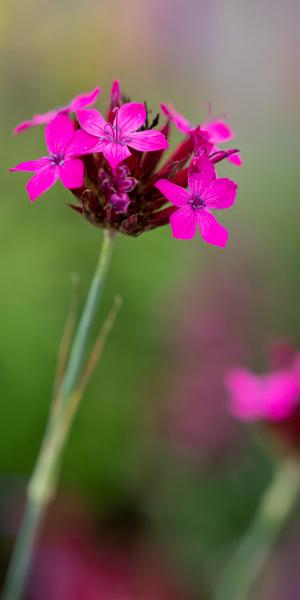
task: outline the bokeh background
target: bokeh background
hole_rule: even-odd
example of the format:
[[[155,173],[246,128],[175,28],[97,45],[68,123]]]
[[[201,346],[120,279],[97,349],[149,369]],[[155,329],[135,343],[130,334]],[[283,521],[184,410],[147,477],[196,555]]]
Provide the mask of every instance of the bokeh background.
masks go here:
[[[0,504],[1,568],[3,574],[22,505],[25,482],[31,472],[45,425],[59,342],[68,307],[72,272],[80,274],[82,302],[85,296],[101,242],[101,234],[68,208],[69,195],[59,184],[30,207],[24,188],[28,175],[7,173],[9,166],[44,154],[43,129],[33,129],[13,139],[11,131],[19,121],[63,103],[78,93],[100,85],[104,88],[98,106],[103,109],[112,80],[118,76],[123,89],[133,100],[146,100],[155,111],[161,101],[171,101],[194,122],[205,119],[209,101],[215,114],[226,114],[237,135],[236,144],[243,151],[244,167],[221,164],[220,171],[240,183],[237,204],[221,218],[230,230],[230,243],[226,251],[204,245],[200,238],[190,242],[173,240],[168,227],[133,239],[121,237],[116,246],[99,323],[117,291],[125,301],[101,361],[87,391],[66,452],[59,494],[45,525],[28,595],[29,600],[112,600],[209,599],[238,538],[245,529],[271,473],[271,459],[261,437],[229,416],[223,380],[227,367],[241,363],[253,369],[266,369],[268,349],[277,338],[299,343],[300,254],[299,125],[300,118],[299,33],[300,6],[298,0],[254,0],[248,3],[237,0],[48,0],[0,0],[1,131],[0,306],[0,383],[1,405],[0,464]],[[299,593],[298,573],[300,521],[295,514],[294,523],[283,536],[255,594],[256,600],[295,600]],[[171,141],[179,139],[174,129]]]

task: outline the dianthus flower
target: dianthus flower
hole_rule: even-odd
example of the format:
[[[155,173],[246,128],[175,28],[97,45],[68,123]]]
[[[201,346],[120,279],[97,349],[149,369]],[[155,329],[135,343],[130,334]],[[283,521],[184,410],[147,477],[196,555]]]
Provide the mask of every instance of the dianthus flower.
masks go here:
[[[114,168],[121,162],[128,158],[131,154],[129,147],[142,152],[147,151],[154,151],[167,149],[169,145],[165,137],[161,132],[153,130],[144,131],[139,131],[144,125],[147,117],[145,105],[141,103],[125,103],[119,108],[117,107],[113,109],[115,115],[112,123],[106,121],[99,111],[92,109],[77,112],[77,117],[82,128],[88,133],[98,138],[98,142],[94,148],[94,152],[102,152],[112,168]]]
[[[187,135],[167,157],[170,118],[158,128],[159,114],[151,118],[147,103],[132,102],[121,93],[119,81],[115,79],[111,89],[109,102],[105,117],[95,109],[85,109],[87,102],[92,103],[96,97],[79,97],[54,114],[54,122],[68,122],[69,137],[64,135],[60,138],[60,133],[56,127],[56,138],[54,146],[48,144],[49,156],[38,160],[20,164],[12,170],[31,170],[37,172],[26,188],[32,201],[50,187],[59,177],[66,187],[70,188],[77,201],[68,205],[95,226],[135,236],[171,222],[173,233],[179,233],[178,222],[184,211],[184,207],[178,207],[178,201],[160,189],[161,180],[181,189],[186,200],[185,217],[187,212],[195,217],[193,224],[181,226],[181,237],[190,237],[198,224],[205,240],[224,247],[227,240],[227,233],[210,212],[211,208],[226,208],[233,203],[236,193],[236,185],[228,179],[216,179],[214,164],[230,156],[235,150],[219,150],[200,135]],[[50,120],[46,128],[46,141],[53,122],[53,113],[46,113]],[[65,114],[74,111],[74,101],[77,115],[73,121]]]
[[[209,243],[223,247],[227,244],[228,232],[223,226],[219,224],[211,212],[211,209],[222,209],[229,208],[233,203],[235,199],[237,191],[237,185],[231,180],[224,178],[217,178],[213,164],[205,152],[193,163],[193,167],[197,166],[197,171],[189,171],[188,178],[188,190],[171,182],[166,179],[160,179],[155,185],[166,198],[178,208],[170,217],[170,222],[174,238],[185,239],[189,239],[193,238],[198,227],[204,240]]]
[[[62,113],[68,114],[73,113],[86,107],[93,105],[96,101],[98,97],[101,92],[101,88],[97,87],[90,92],[80,94],[73,98],[67,105],[53,109],[45,113],[33,115],[32,119],[23,121],[15,127],[13,133],[16,134],[20,133],[25,130],[34,126],[49,123],[57,114]]]
[[[59,178],[65,187],[69,189],[78,188],[82,187],[84,182],[84,166],[82,161],[77,157],[90,152],[91,147],[95,145],[95,139],[82,130],[75,130],[73,122],[67,115],[59,113],[48,125],[45,130],[45,140],[49,155],[36,160],[27,161],[19,164],[10,170],[13,171],[27,171],[36,173],[29,181],[26,187],[30,200],[33,201],[43,193],[53,186]]]
[[[298,353],[292,360],[290,365],[273,371],[267,374],[257,375],[246,369],[240,368],[233,369],[227,374],[226,383],[230,396],[230,410],[236,417],[243,421],[266,421],[277,422],[285,419],[293,414],[300,402],[300,356]]]
[[[172,104],[161,104],[161,108],[163,112],[175,125],[180,132],[184,134],[190,134],[194,136],[197,144],[206,148],[209,153],[213,154],[220,151],[219,144],[231,141],[236,136],[229,125],[224,119],[218,118],[208,120],[202,124],[197,126],[191,123],[174,108]],[[226,158],[239,167],[242,163],[239,153],[235,152],[230,152]]]
[[[259,375],[252,373],[248,369],[240,368],[231,369],[226,375],[226,386],[229,393],[230,401],[229,407],[232,414],[240,420],[246,422],[256,422],[262,425],[268,433],[284,452],[299,458],[300,452],[300,354],[288,342],[284,341],[273,345],[271,356],[271,365],[273,370],[265,374]]]

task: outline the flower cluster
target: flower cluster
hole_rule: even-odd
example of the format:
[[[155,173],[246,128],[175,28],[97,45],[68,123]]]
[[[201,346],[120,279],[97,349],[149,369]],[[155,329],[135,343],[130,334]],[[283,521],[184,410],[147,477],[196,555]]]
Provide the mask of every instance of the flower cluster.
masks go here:
[[[193,238],[198,227],[205,242],[225,247],[229,233],[217,221],[211,211],[229,208],[234,202],[238,186],[230,179],[217,177],[215,164],[225,158],[240,166],[241,160],[236,149],[220,150],[219,144],[233,139],[233,131],[223,119],[215,119],[198,126],[192,125],[170,105],[161,104],[161,110],[167,118],[165,123],[158,129],[159,114],[149,123],[150,112],[146,103],[130,102],[121,94],[119,82],[114,80],[110,94],[110,99],[106,117],[94,108],[89,108],[98,98],[100,87],[88,93],[77,96],[67,105],[20,123],[13,132],[18,133],[36,125],[45,124],[45,138],[48,156],[18,164],[12,171],[31,171],[35,173],[26,186],[29,198],[32,202],[50,188],[59,179],[76,197],[77,203],[68,205],[99,228],[107,228],[135,236],[152,229],[170,223],[174,237],[182,239]],[[171,122],[185,136],[175,149],[166,156]],[[72,120],[70,113],[76,114]]]

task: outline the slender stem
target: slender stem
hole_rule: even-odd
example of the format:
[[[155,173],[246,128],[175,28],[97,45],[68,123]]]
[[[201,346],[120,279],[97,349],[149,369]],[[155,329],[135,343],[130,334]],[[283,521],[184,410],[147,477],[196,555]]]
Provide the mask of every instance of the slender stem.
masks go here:
[[[213,600],[248,600],[255,584],[272,550],[274,544],[293,508],[300,492],[300,466],[291,460],[280,463],[275,471],[274,476],[269,486],[263,495],[257,511],[249,528],[237,549],[232,559],[220,585]]]
[[[100,254],[96,271],[93,279],[91,285],[86,303],[72,347],[69,361],[62,385],[61,394],[65,402],[74,388],[82,368],[85,356],[86,346],[94,319],[102,290],[103,284],[109,263],[112,249],[113,234],[105,230],[103,244]]]
[[[50,411],[47,427],[34,470],[27,489],[27,500],[23,519],[12,556],[1,600],[20,600],[23,596],[36,542],[46,509],[54,494],[56,489],[63,452],[74,417],[79,403],[74,401],[74,392],[79,380],[86,356],[87,346],[101,296],[104,282],[110,259],[113,243],[113,235],[105,230],[103,242],[98,262],[78,328],[72,346],[64,377],[58,393],[57,400],[54,404],[54,409]]]

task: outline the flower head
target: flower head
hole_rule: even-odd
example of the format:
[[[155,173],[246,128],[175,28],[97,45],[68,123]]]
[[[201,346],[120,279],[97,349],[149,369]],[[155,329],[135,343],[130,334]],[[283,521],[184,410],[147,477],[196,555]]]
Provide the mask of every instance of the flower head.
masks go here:
[[[47,126],[45,132],[45,140],[49,155],[36,160],[24,162],[9,170],[12,171],[27,171],[36,173],[29,181],[26,187],[30,200],[33,201],[39,196],[53,186],[59,178],[65,187],[69,189],[80,188],[84,185],[84,166],[82,161],[77,157],[91,152],[91,148],[95,145],[96,139],[81,130],[76,130],[73,121],[66,114],[59,113]]]
[[[68,114],[92,105],[95,103],[101,91],[101,88],[97,87],[90,92],[80,94],[75,97],[66,105],[52,110],[42,114],[37,114],[33,116],[31,120],[27,120],[22,122],[16,126],[13,132],[15,134],[21,133],[27,129],[41,124],[46,124],[50,122],[57,114],[62,113]]]
[[[224,226],[220,225],[211,212],[211,209],[220,209],[229,208],[234,202],[237,191],[237,185],[231,180],[224,178],[216,178],[215,170],[213,164],[209,159],[206,152],[197,158],[198,171],[190,171],[188,177],[188,190],[171,182],[166,179],[160,179],[155,185],[163,195],[179,209],[170,215],[170,223],[174,237],[181,239],[189,239],[193,238],[198,227],[205,242],[223,247],[227,244],[228,233]]]
[[[282,368],[267,374],[259,375],[255,374],[244,368],[239,368],[233,369],[227,374],[226,383],[230,396],[230,409],[233,414],[242,421],[266,421],[277,422],[287,418],[293,414],[300,401],[300,356],[297,354],[289,367]]]
[[[147,114],[144,104],[140,103],[125,103],[120,108],[114,107],[115,115],[113,123],[106,122],[101,113],[94,109],[77,112],[78,119],[82,128],[88,133],[98,138],[98,142],[94,150],[96,152],[102,152],[113,169],[121,162],[128,158],[131,154],[129,147],[142,152],[147,151],[155,151],[165,149],[169,146],[165,137],[161,132],[153,130],[143,131],[138,131],[145,123]]]
[[[161,104],[161,109],[168,118],[172,120],[178,130],[184,134],[190,134],[194,136],[196,145],[206,148],[210,155],[220,151],[219,144],[230,141],[236,136],[227,122],[223,119],[217,118],[209,120],[198,126],[192,124],[171,105]],[[242,165],[242,160],[237,152],[229,154],[226,159],[238,166]]]
[[[42,122],[49,121],[45,131],[49,156],[19,164],[12,170],[31,171],[36,173],[26,187],[32,201],[52,186],[58,178],[71,190],[76,201],[68,205],[96,227],[118,231],[133,237],[171,222],[175,237],[192,237],[198,224],[205,240],[222,246],[226,244],[228,233],[215,220],[209,209],[230,206],[235,199],[236,185],[226,179],[216,179],[214,165],[237,151],[233,149],[210,153],[214,146],[208,140],[206,133],[198,128],[191,130],[190,125],[181,123],[181,128],[189,132],[170,155],[166,156],[170,126],[170,119],[159,127],[159,114],[152,116],[147,103],[131,102],[121,91],[119,80],[112,83],[105,119],[96,109],[85,109],[99,95],[99,87],[89,94],[76,97],[66,106],[45,115],[38,115],[17,130]],[[77,119],[69,119],[69,113],[76,111]],[[178,190],[182,190],[181,194],[182,204],[178,204]],[[171,207],[169,200],[175,205]]]

